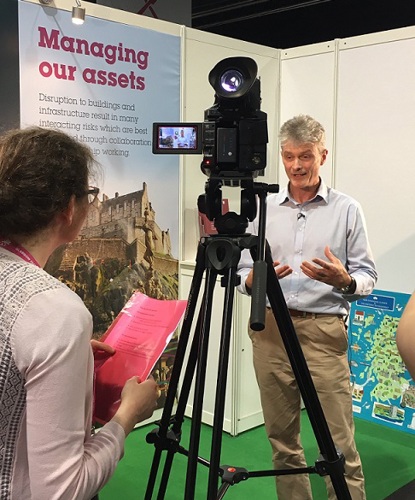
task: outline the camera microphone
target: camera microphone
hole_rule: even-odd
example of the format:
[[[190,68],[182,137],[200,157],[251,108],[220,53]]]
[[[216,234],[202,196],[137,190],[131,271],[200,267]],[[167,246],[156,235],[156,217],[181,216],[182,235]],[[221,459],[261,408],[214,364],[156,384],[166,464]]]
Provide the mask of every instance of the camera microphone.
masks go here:
[[[306,217],[304,213],[301,212],[297,214],[297,220],[301,220],[299,219],[304,218]]]

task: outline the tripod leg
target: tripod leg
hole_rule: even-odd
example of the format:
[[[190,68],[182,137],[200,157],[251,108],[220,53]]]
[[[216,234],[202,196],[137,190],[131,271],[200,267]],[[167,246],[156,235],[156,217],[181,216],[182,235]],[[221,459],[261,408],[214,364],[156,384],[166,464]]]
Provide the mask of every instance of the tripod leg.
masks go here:
[[[176,441],[177,447],[180,440],[181,434],[181,429],[184,419],[184,415],[190,391],[191,386],[194,376],[196,366],[199,347],[200,330],[202,322],[201,319],[201,314],[199,314],[198,322],[196,328],[182,385],[178,402],[176,413],[173,420],[171,429],[172,435]],[[177,450],[175,446],[171,446],[168,450],[163,470],[159,491],[162,492],[166,491],[174,456]],[[164,496],[163,492],[163,496],[158,495],[158,500],[163,500]]]
[[[155,451],[151,468],[145,496],[145,500],[151,500],[154,489],[163,449],[169,450],[164,469],[162,481],[159,491],[159,498],[163,498],[167,483],[167,479],[171,468],[172,458],[177,450],[166,445],[175,400],[179,383],[180,375],[186,352],[198,297],[205,268],[205,247],[199,243],[195,270],[192,281],[189,295],[189,299],[181,331],[170,381],[165,404],[157,432],[150,433],[147,437],[147,442],[154,443],[155,447]],[[175,427],[174,432],[179,436],[181,423],[183,422],[183,417]],[[187,377],[191,379],[193,376],[193,372]],[[194,358],[197,350],[192,349],[194,352]],[[193,359],[191,353],[189,359]],[[184,398],[185,393],[182,390]]]
[[[320,451],[324,458],[321,465],[325,473],[329,474],[338,499],[343,500],[352,500],[344,476],[344,465],[338,453],[334,444],[310,373],[302,350],[293,326],[278,279],[273,268],[271,255],[268,247],[266,255],[267,269],[267,293],[273,313],[277,322],[286,351],[288,356],[313,428]]]
[[[231,267],[228,271],[227,280],[225,284],[225,294],[222,324],[221,340],[219,350],[219,361],[215,403],[214,417],[210,463],[208,491],[208,500],[213,500],[217,498],[218,484],[222,437],[227,378],[229,358],[233,305],[236,283],[236,268]]]
[[[207,269],[206,278],[205,291],[203,305],[202,319],[200,327],[199,350],[197,371],[195,385],[194,402],[192,414],[192,418],[186,482],[185,500],[193,500],[195,490],[197,462],[200,439],[201,427],[201,421],[206,373],[207,358],[209,343],[209,334],[212,310],[213,294],[217,273],[212,269]]]

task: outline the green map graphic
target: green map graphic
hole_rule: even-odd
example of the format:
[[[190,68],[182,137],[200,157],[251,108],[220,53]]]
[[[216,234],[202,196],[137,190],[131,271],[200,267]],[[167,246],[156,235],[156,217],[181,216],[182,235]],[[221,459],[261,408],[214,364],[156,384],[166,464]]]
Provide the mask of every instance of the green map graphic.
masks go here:
[[[375,291],[371,296],[353,303],[351,308],[349,338],[349,360],[351,368],[351,381],[353,393],[353,407],[356,416],[388,425],[394,428],[398,427],[408,432],[415,433],[415,386],[399,354],[396,344],[396,330],[403,310],[409,298],[408,294]]]

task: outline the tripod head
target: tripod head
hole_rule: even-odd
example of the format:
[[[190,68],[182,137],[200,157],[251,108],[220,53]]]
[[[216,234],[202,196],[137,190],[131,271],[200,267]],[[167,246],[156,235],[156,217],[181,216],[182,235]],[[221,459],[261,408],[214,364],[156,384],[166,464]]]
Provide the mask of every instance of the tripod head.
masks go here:
[[[223,178],[211,178],[206,183],[204,195],[200,195],[198,199],[198,208],[212,220],[224,245],[226,239],[233,239],[240,249],[249,249],[254,262],[253,266],[254,276],[251,297],[251,316],[250,325],[253,330],[263,330],[265,322],[265,313],[267,278],[267,265],[265,259],[267,242],[265,234],[266,224],[266,197],[269,192],[278,192],[280,187],[276,184],[269,185],[265,183],[254,182],[252,178],[246,178],[240,181],[241,187],[241,194],[240,213],[230,212],[222,214],[222,192]],[[252,236],[246,233],[249,221],[253,221],[259,211],[258,236]],[[225,256],[226,252],[221,252],[220,255]]]
[[[240,214],[233,212],[228,212],[222,215],[222,187],[226,181],[223,177],[215,176],[211,176],[205,184],[205,194],[199,196],[198,201],[198,207],[199,211],[207,215],[208,219],[214,222],[215,227],[219,234],[239,235],[244,234],[249,222],[255,219],[257,208],[255,197],[254,185],[252,177],[247,177],[240,180],[241,189],[240,198]]]
[[[198,199],[198,210],[208,216],[209,220],[213,221],[219,235],[244,235],[249,223],[253,221],[257,215],[258,210],[258,206],[256,195],[260,198],[266,196],[268,192],[278,192],[279,186],[275,184],[269,184],[254,182],[253,177],[245,177],[237,180],[241,187],[240,198],[240,213],[232,212],[228,212],[222,215],[222,186],[226,184],[226,180],[222,177],[210,177],[205,186],[205,194],[200,195]]]

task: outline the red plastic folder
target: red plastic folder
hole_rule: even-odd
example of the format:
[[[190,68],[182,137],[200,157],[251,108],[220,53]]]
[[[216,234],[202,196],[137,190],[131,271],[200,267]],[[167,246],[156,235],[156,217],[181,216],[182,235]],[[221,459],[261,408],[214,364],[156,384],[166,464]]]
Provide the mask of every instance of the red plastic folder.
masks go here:
[[[106,360],[96,372],[95,387],[95,420],[101,423],[107,422],[113,417],[119,406],[122,389],[126,381],[133,376],[139,376],[141,380],[147,379],[170,340],[184,313],[187,304],[187,300],[160,300],[151,298],[140,292],[135,292],[100,340],[110,345],[116,350],[115,354]]]

